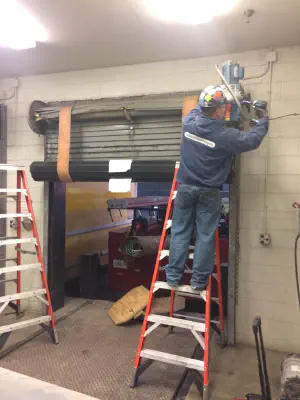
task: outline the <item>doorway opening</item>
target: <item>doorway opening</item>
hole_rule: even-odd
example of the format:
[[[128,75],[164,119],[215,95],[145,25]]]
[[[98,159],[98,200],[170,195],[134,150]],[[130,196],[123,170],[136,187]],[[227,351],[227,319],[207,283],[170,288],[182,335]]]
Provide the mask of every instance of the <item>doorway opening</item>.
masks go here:
[[[116,301],[133,288],[142,285],[149,289],[153,273],[159,241],[162,229],[171,186],[171,182],[142,182],[132,183],[130,189],[127,193],[114,193],[109,191],[108,182],[80,182],[65,184],[64,265],[59,284],[62,292],[58,291],[53,291],[59,299],[55,302],[57,308],[63,306],[65,297],[108,300],[112,302]],[[229,184],[224,184],[222,188],[222,211],[219,226],[220,248],[225,311],[227,307],[228,290],[229,226]],[[185,304],[187,311],[194,312],[201,312],[201,307],[198,301],[186,299]],[[183,283],[189,284],[192,271],[192,259],[186,265]],[[164,279],[164,271],[159,278]]]

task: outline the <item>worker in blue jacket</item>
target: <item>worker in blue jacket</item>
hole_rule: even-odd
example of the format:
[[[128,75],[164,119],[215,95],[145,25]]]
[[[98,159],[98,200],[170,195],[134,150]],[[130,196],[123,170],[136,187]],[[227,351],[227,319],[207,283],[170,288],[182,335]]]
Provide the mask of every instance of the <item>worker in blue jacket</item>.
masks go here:
[[[209,275],[213,269],[215,249],[215,233],[219,222],[221,206],[221,198],[220,189],[226,180],[231,168],[233,157],[238,154],[258,148],[268,131],[268,117],[263,118],[258,121],[251,131],[247,132],[225,126],[225,111],[227,94],[221,87],[211,86],[201,92],[198,106],[187,115],[183,122],[183,130],[180,157],[180,165],[177,176],[177,180],[179,184],[173,212],[169,263],[166,269],[167,282],[172,287],[176,289],[182,277],[195,224],[196,224],[196,239],[193,262],[193,269],[191,284],[193,290],[198,291],[205,289]]]

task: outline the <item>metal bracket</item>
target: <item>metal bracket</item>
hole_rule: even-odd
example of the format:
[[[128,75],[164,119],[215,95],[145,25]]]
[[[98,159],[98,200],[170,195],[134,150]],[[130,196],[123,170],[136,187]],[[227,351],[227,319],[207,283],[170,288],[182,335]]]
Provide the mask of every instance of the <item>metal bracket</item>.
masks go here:
[[[19,249],[16,247],[15,249],[16,251],[21,253],[24,254],[36,255],[37,253],[33,251],[23,250],[24,249]]]
[[[47,331],[47,332],[50,336],[54,344],[58,344],[59,343],[56,328],[54,329],[50,326],[44,325],[46,324],[41,323],[40,325],[43,329]]]
[[[130,123],[129,128],[130,132],[129,135],[129,139],[132,140],[133,140],[133,136],[135,135],[134,127],[133,125],[134,121],[133,121],[131,116],[128,110],[124,107],[123,110],[125,117],[126,120]],[[130,145],[130,154],[132,158],[132,149]]]
[[[35,297],[41,301],[43,303],[48,306],[49,304],[49,302],[45,299],[39,295],[36,294]]]
[[[193,334],[197,341],[201,346],[205,351],[205,345],[203,336],[198,334],[194,329],[191,329],[192,334]]]
[[[158,323],[160,322],[158,322],[154,323],[150,328],[148,328],[144,334],[144,338],[145,337],[148,335],[162,324]]]
[[[130,122],[131,126],[130,124],[130,130],[133,131],[131,134],[134,134],[134,130],[133,125],[134,121],[133,121],[131,116],[128,110],[124,107],[123,110],[125,117],[128,122]]]
[[[12,332],[7,332],[3,334],[0,337],[0,350],[2,350],[2,348],[3,348],[11,333]]]
[[[5,309],[10,303],[9,301],[5,302],[0,308],[0,316],[2,313]]]

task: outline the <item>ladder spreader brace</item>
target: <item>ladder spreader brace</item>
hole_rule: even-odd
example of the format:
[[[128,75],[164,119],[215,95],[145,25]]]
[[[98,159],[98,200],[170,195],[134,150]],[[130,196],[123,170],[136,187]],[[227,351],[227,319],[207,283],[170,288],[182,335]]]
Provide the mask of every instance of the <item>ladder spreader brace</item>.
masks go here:
[[[30,319],[7,325],[0,325],[0,351],[2,350],[8,338],[13,331],[36,325],[41,325],[50,335],[54,343],[58,344],[58,339],[55,322],[47,280],[42,252],[33,209],[32,202],[25,170],[21,167],[0,164],[0,171],[15,171],[17,174],[17,184],[15,189],[1,188],[0,191],[1,197],[12,198],[16,201],[16,213],[0,214],[0,218],[15,218],[17,222],[16,226],[17,234],[15,238],[0,239],[0,246],[15,245],[16,254],[16,258],[9,258],[1,260],[4,264],[9,262],[13,262],[17,265],[9,266],[4,266],[0,268],[0,281],[4,284],[8,281],[16,283],[16,293],[8,295],[0,296],[0,318],[7,306],[11,307],[19,317],[21,314],[21,300],[35,297],[46,305],[46,314],[39,317]],[[21,291],[21,272],[34,269],[39,270],[41,275],[42,288],[34,289],[24,292]],[[22,218],[27,217],[31,221],[32,233],[33,237],[25,238],[21,238]],[[30,264],[21,264],[21,257],[22,253],[36,254],[38,262]],[[35,252],[29,251],[22,249],[22,245],[30,243],[35,246]],[[24,195],[27,209],[26,213],[21,211],[21,207],[22,195]],[[17,275],[16,279],[1,279],[7,274],[13,274]],[[0,358],[3,356],[2,352]]]
[[[158,281],[158,277],[162,260],[169,255],[169,251],[164,249],[167,233],[172,224],[171,218],[178,185],[176,181],[179,164],[178,161],[175,166],[175,170],[168,204],[153,275],[149,296],[139,342],[134,367],[135,371],[130,387],[135,388],[139,377],[154,361],[158,361],[184,367],[194,374],[197,388],[202,391],[203,400],[208,400],[209,370],[209,358],[210,328],[213,327],[216,332],[220,335],[221,344],[225,345],[225,336],[221,273],[220,252],[218,231],[216,231],[216,261],[215,272],[209,276],[208,284],[205,290],[198,292],[194,290],[188,285],[181,285],[175,290],[166,283],[168,282]],[[197,345],[202,349],[203,356],[203,360],[196,359],[195,357],[189,358],[150,349],[144,349],[145,338],[161,325],[167,325],[170,333],[176,327],[189,330],[196,340]],[[179,313],[174,313],[174,300],[176,295],[194,298],[200,300],[205,301],[205,318],[190,318]],[[151,314],[151,310],[155,292],[160,289],[170,290],[171,291],[169,316],[155,314]],[[211,321],[211,301],[215,302],[219,308],[219,320]],[[218,296],[215,298],[211,296],[212,286],[212,279],[216,279]],[[141,359],[146,359],[142,363]],[[147,324],[152,323],[150,327]]]

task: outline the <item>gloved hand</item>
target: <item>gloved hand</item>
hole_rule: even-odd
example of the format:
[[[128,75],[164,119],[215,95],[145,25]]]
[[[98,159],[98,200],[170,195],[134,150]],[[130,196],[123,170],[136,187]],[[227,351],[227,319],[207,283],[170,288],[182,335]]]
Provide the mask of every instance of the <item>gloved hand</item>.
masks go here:
[[[253,127],[259,124],[259,120],[257,119],[251,119],[250,122],[250,126]]]
[[[269,126],[269,117],[267,116],[262,117],[264,118],[258,119],[251,119],[250,124],[251,127],[258,126],[256,125],[261,124],[263,123],[267,125],[267,130]]]

